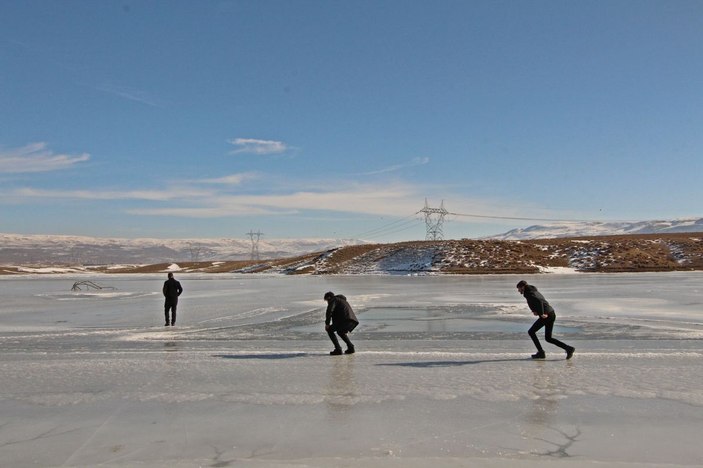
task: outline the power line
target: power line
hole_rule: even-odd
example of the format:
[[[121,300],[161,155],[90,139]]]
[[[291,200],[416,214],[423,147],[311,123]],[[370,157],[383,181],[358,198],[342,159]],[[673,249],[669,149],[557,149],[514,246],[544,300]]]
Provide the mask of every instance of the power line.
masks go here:
[[[597,220],[570,219],[527,217],[488,215],[450,212],[444,209],[443,205],[439,208],[431,208],[427,205],[422,209],[412,214],[383,225],[358,234],[353,237],[358,238],[365,238],[370,239],[388,235],[414,228],[419,220],[417,216],[423,214],[426,218],[430,215],[438,215],[444,222],[444,216],[452,216],[485,219],[494,219],[524,221],[563,222],[604,222]],[[431,218],[429,221],[425,218],[425,223],[428,230],[428,237],[440,238],[441,234],[441,226],[440,219],[435,220]]]
[[[402,226],[406,226],[410,224],[415,224],[417,219],[416,217],[417,213],[401,218],[376,228],[371,229],[358,234],[353,237],[359,238],[362,237],[376,237],[382,235],[388,234],[390,231],[397,232],[398,229],[403,230]]]
[[[393,234],[411,229],[416,229],[417,225],[417,220],[413,220],[410,222],[406,222],[405,225],[402,225],[392,230],[388,230],[381,233],[375,235],[365,236],[367,238],[373,238]]]
[[[533,217],[519,217],[499,216],[468,214],[449,212],[446,214],[455,216],[468,217],[490,219],[518,220],[527,221],[535,221],[558,222],[599,222],[594,220],[572,219],[539,218]]]
[[[373,233],[368,233],[360,235],[354,237],[359,238],[371,239],[380,237],[392,234],[414,228],[416,228],[417,224],[417,220],[414,219],[392,227],[387,227],[381,230],[379,230]]]

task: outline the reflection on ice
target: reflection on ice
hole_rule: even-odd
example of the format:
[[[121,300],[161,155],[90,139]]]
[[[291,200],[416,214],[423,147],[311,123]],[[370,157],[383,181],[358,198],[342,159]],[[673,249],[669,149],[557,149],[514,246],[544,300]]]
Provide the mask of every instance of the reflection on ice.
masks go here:
[[[357,377],[355,371],[355,356],[349,356],[348,358],[333,360],[329,368],[329,376],[325,392],[324,401],[332,416],[335,417],[349,411],[353,405],[359,402],[358,397],[358,392]]]

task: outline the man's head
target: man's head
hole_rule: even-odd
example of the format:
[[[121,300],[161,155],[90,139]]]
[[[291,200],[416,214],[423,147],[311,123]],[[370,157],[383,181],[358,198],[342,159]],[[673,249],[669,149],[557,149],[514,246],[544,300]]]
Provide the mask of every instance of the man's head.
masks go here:
[[[518,291],[522,294],[524,293],[524,290],[528,284],[525,280],[522,280],[518,282],[516,288],[517,286]]]
[[[167,276],[168,276],[169,279],[173,278],[173,273],[169,272]]]
[[[328,302],[335,297],[334,293],[330,291],[329,291],[325,293],[323,299]]]

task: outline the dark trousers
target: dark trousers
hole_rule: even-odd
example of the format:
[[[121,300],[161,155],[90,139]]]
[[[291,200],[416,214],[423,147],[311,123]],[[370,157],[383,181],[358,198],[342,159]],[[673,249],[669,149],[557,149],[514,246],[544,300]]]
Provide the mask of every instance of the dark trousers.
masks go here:
[[[355,347],[347,335],[350,330],[340,327],[336,327],[333,323],[327,331],[328,335],[333,343],[335,349],[341,349],[340,343],[335,335],[335,331],[339,336],[345,343],[349,349],[353,349]]]
[[[174,325],[176,321],[176,319],[177,303],[171,303],[167,302],[165,305],[165,322],[168,326],[168,324]],[[169,321],[169,318],[169,309],[171,312],[171,317]]]
[[[544,351],[535,333],[543,327],[545,328],[545,340],[549,343],[553,344],[565,350],[569,350],[572,347],[552,337],[552,331],[556,318],[556,314],[552,312],[548,314],[548,318],[538,318],[528,331],[528,333],[536,347],[538,351]]]

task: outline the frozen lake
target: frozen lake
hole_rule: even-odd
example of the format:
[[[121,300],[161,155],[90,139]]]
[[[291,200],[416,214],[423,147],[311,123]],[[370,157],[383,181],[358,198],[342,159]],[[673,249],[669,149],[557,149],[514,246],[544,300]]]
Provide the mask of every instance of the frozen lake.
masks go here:
[[[384,467],[703,466],[703,449],[698,440],[703,422],[703,272],[648,274],[588,274],[521,276],[319,276],[199,275],[175,274],[184,286],[176,327],[164,327],[161,288],[166,275],[0,277],[0,466],[293,467]],[[578,349],[568,362],[561,350],[544,342],[546,361],[528,359],[534,348],[526,332],[534,319],[514,285],[522,278],[536,285],[558,312],[555,336]],[[331,345],[323,329],[325,291],[346,295],[362,323],[351,336],[358,353],[350,356],[328,356]],[[113,289],[70,291],[76,280],[89,280]]]

